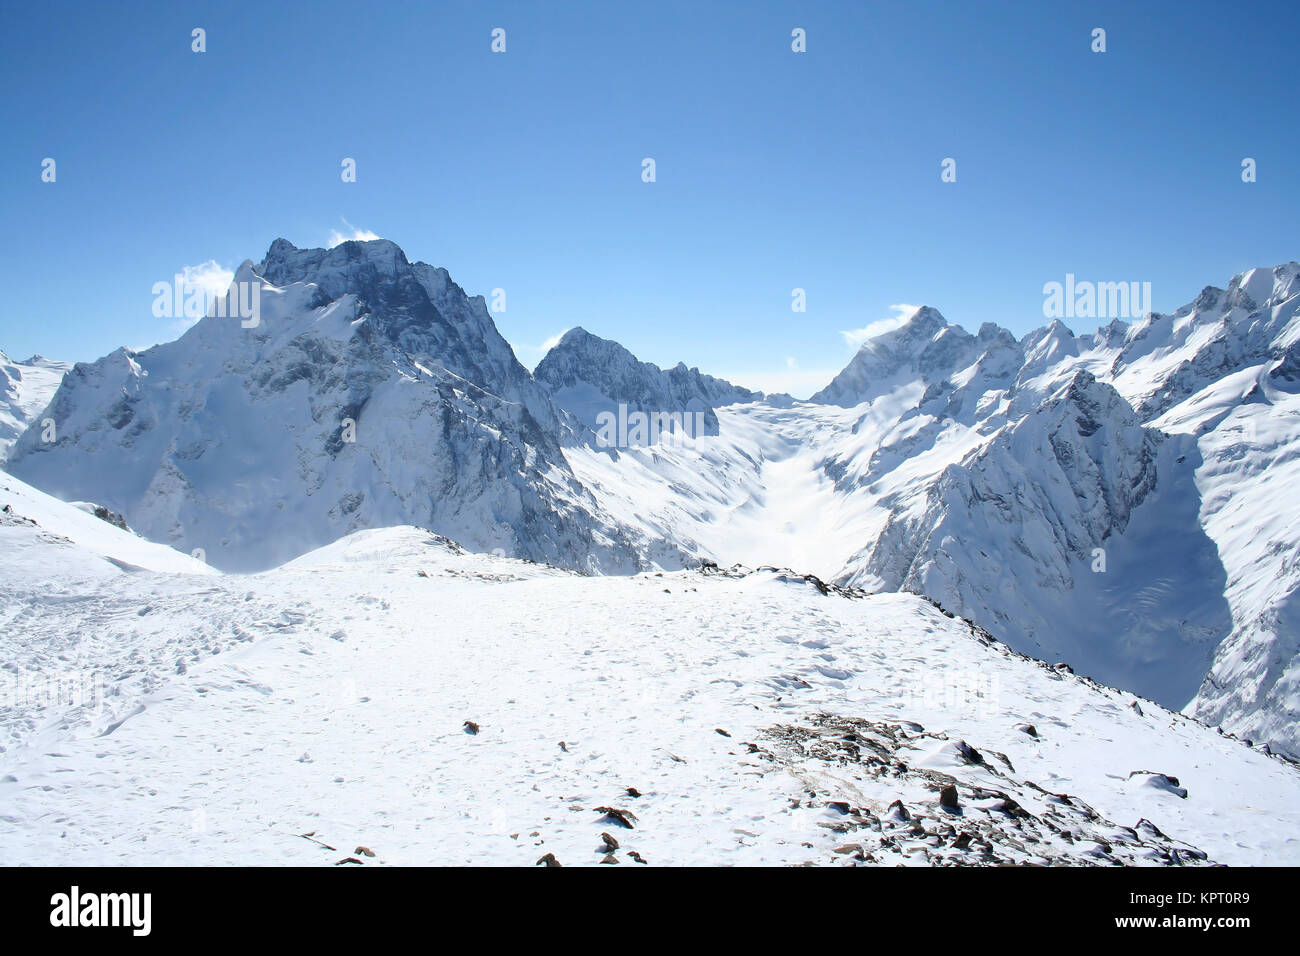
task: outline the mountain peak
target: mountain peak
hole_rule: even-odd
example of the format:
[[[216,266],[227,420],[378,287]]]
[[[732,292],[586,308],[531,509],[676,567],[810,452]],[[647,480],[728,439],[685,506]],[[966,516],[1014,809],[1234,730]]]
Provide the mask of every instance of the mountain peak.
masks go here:
[[[570,348],[580,346],[585,343],[600,341],[606,341],[591,333],[581,326],[574,326],[563,333],[553,348],[557,348],[562,346]]]
[[[921,324],[942,327],[950,325],[938,309],[927,305],[922,305],[916,309],[906,322],[910,324]]]
[[[598,430],[600,418],[604,413],[619,414],[620,405],[626,411],[651,413],[700,412],[706,434],[717,434],[718,424],[713,409],[730,404],[750,402],[761,399],[762,395],[705,374],[680,362],[666,370],[648,362],[643,362],[621,344],[594,335],[579,326],[567,331],[536,367],[534,376],[550,393],[555,402],[593,430]]]
[[[850,362],[826,388],[811,397],[812,402],[849,407],[872,400],[896,388],[917,382],[927,386],[943,379],[970,363],[975,358],[976,338],[959,326],[950,324],[938,310],[928,306],[920,306],[899,324],[867,339]]]
[[[889,325],[881,331],[868,337],[862,344],[861,349],[874,349],[884,346],[891,346],[904,341],[919,341],[935,335],[948,328],[956,328],[947,321],[940,311],[932,307],[923,305],[918,307],[900,321]]]
[[[355,275],[358,271],[373,268],[378,275],[392,277],[412,267],[400,246],[387,239],[363,240],[348,240],[330,248],[300,248],[283,238],[277,238],[271,245],[257,270],[258,274],[277,285],[284,285],[296,281],[316,281],[317,277],[340,274]]]

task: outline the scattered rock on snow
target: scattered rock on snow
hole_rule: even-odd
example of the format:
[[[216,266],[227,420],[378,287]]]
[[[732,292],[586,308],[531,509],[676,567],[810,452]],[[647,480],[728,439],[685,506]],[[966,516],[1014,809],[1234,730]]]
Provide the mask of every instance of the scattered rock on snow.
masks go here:
[[[124,531],[130,530],[124,518],[121,514],[114,512],[103,506],[95,505],[93,513],[95,517],[115,526]]]
[[[626,810],[605,806],[594,808],[596,812],[604,813],[604,817],[628,829],[634,829],[634,823],[637,819],[635,815]]]

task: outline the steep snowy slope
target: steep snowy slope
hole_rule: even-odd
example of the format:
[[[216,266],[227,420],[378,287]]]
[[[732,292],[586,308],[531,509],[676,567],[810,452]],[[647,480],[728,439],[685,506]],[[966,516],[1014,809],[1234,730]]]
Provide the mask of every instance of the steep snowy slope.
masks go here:
[[[1195,477],[1203,500],[1201,515],[1207,534],[1217,543],[1227,577],[1224,593],[1233,610],[1231,631],[1217,649],[1212,666],[1192,706],[1193,713],[1249,739],[1268,741],[1292,754],[1300,750],[1300,560],[1296,554],[1300,534],[1300,513],[1294,491],[1300,481],[1300,396],[1279,388],[1279,362],[1230,375],[1167,412],[1157,423],[1173,433],[1196,435],[1200,458]]]
[[[1215,646],[1231,625],[1217,550],[1198,525],[1194,444],[1143,428],[1116,390],[1081,370],[1044,403],[998,427],[984,443],[953,460],[923,482],[903,483],[880,500],[890,516],[878,538],[847,564],[846,580],[872,587],[924,593],[990,627],[1023,652],[1063,661],[1100,680],[1134,688],[1170,707],[1179,708],[1197,692]]]
[[[602,413],[618,417],[621,404],[623,416],[638,414],[682,413],[688,416],[700,415],[703,428],[696,428],[693,416],[685,423],[691,436],[718,433],[716,407],[759,400],[763,395],[690,369],[681,363],[668,370],[638,360],[619,344],[593,335],[581,328],[570,329],[542,360],[534,371],[537,381],[547,388],[556,402],[593,430],[598,430]]]
[[[267,568],[360,528],[416,522],[456,536],[472,546],[590,570],[628,572],[654,561],[680,566],[679,553],[670,543],[637,541],[596,514],[591,498],[572,475],[559,449],[575,428],[516,360],[478,299],[471,300],[439,270],[409,262],[389,241],[348,242],[329,250],[300,250],[278,239],[259,267],[247,262],[237,271],[230,295],[257,296],[260,318],[254,328],[214,311],[177,340],[139,353],[123,350],[69,372],[49,408],[59,427],[53,445],[30,431],[15,446],[8,466],[13,473],[64,499],[92,499],[119,511],[143,534],[187,551],[200,548],[213,566],[237,570]]]
[[[0,713],[0,864],[334,864],[671,865],[675,864],[984,865],[1012,862],[1166,865],[1300,863],[1300,774],[1290,765],[1152,704],[1021,657],[918,597],[898,593],[857,597],[786,572],[681,572],[595,579],[464,550],[423,530],[362,531],[278,570],[251,577],[131,574],[107,583],[88,575],[52,598],[47,582],[0,550],[7,600],[44,611],[0,632],[0,655],[26,673],[58,666],[101,675],[102,699],[55,704],[28,692]]]
[[[4,352],[0,350],[0,462],[4,459],[19,435],[38,418],[53,396],[63,376],[72,366],[68,363],[53,361],[38,355],[21,362],[10,359]]]
[[[144,539],[117,525],[106,509],[62,502],[0,471],[0,548],[5,554],[6,576],[0,583],[0,616],[6,628],[18,628],[21,619],[39,611],[37,607],[21,607],[8,602],[20,582],[42,579],[53,588],[65,579],[118,579],[121,574],[142,571],[213,575],[213,570],[193,557]]]

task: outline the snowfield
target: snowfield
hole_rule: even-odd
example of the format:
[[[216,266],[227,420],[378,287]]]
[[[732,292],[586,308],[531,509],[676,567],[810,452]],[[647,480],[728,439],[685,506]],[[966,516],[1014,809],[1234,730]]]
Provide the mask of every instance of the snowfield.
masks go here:
[[[1300,775],[1294,766],[1151,703],[1020,656],[917,595],[848,592],[782,570],[706,569],[595,578],[519,560],[467,553],[448,540],[411,526],[359,532],[270,572],[247,576],[186,573],[185,558],[153,571],[100,558],[140,540],[106,522],[52,533],[19,517],[41,503],[8,478],[0,569],[4,674],[26,690],[0,712],[0,864],[596,865],[777,864],[1288,864],[1300,863]],[[54,703],[31,690],[52,671],[98,675],[103,700]],[[49,580],[30,573],[32,560],[64,568]]]

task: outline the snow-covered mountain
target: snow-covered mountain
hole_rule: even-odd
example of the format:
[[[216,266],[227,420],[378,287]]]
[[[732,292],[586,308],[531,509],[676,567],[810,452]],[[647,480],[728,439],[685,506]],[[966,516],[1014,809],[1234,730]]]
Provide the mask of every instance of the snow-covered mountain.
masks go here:
[[[691,435],[718,435],[717,407],[761,400],[763,395],[704,374],[681,363],[668,370],[639,360],[620,344],[595,336],[580,327],[571,329],[550,349],[533,372],[536,380],[547,388],[555,401],[595,432],[600,426],[602,414],[614,416],[622,415],[676,413],[701,416],[702,428],[691,428]]]
[[[977,354],[977,340],[962,328],[949,324],[937,310],[929,307],[919,307],[899,327],[867,340],[847,366],[828,386],[812,396],[811,402],[851,407],[890,393],[898,388],[917,382],[927,385],[946,379],[956,369],[965,368]],[[987,326],[989,339],[996,335],[995,327]]]
[[[602,518],[560,451],[579,429],[530,376],[498,333],[481,297],[469,298],[442,270],[409,261],[391,241],[347,242],[330,249],[301,250],[278,239],[258,266],[246,261],[236,273],[225,309],[214,309],[179,339],[138,353],[124,349],[68,372],[49,407],[58,427],[54,444],[31,429],[17,441],[7,466],[12,473],[61,498],[93,500],[123,514],[139,532],[229,570],[264,570],[357,529],[414,522],[456,536],[470,546],[587,570],[629,573],[651,562],[680,567],[681,556],[669,542],[637,540]],[[261,303],[256,324],[249,327],[237,315],[235,296]]]
[[[785,571],[697,570],[597,578],[465,549],[412,526],[357,532],[264,575],[194,574],[105,563],[86,544],[129,535],[101,521],[87,539],[59,537],[85,514],[6,481],[0,499],[13,523],[0,524],[0,660],[0,863],[7,865],[726,865],[1294,865],[1300,862],[1300,769],[1153,703],[1026,658],[916,595],[849,593]]]
[[[1056,320],[1019,338],[991,323],[971,334],[927,306],[864,345],[842,373],[810,402],[773,401],[681,365],[664,371],[581,329],[571,330],[530,375],[499,335],[481,298],[467,296],[443,270],[413,262],[386,240],[304,251],[278,239],[260,264],[244,263],[235,278],[260,294],[260,324],[209,315],[177,341],[137,354],[126,349],[68,372],[48,408],[59,430],[53,445],[27,429],[9,455],[11,473],[60,498],[99,502],[145,535],[230,570],[267,569],[359,530],[417,523],[477,551],[493,550],[583,571],[624,573],[704,561],[795,567],[846,586],[924,594],[1027,654],[1052,661],[1300,756],[1300,506],[1286,490],[1300,463],[1300,263],[1248,271],[1175,311],[1079,334]],[[684,441],[605,448],[595,436],[601,415],[621,408],[629,413],[701,413],[707,427]]]
[[[1185,308],[1077,335],[1057,320],[1019,339],[989,323],[972,336],[930,308],[920,308],[899,327],[866,342],[847,368],[812,401],[784,410],[756,404],[719,410],[720,435],[682,448],[633,451],[616,460],[571,447],[565,454],[606,511],[714,561],[791,564],[849,585],[923,593],[983,625],[1025,653],[1060,661],[1286,751],[1300,754],[1300,622],[1295,611],[1300,574],[1300,507],[1284,491],[1300,453],[1299,264],[1237,275],[1224,290],[1208,288]]]
[[[37,421],[56,391],[63,376],[71,367],[70,363],[55,361],[36,355],[25,361],[14,361],[0,350],[0,462],[4,459],[17,438],[28,426]]]

